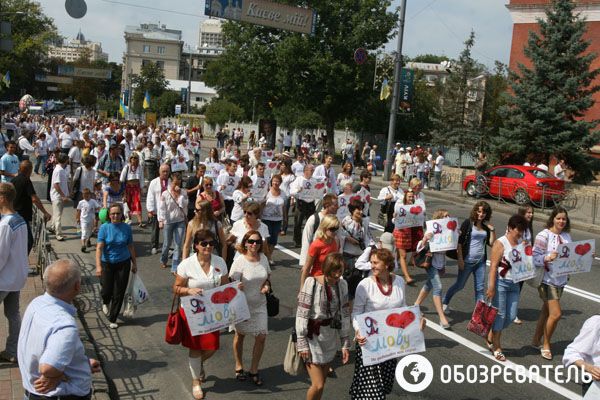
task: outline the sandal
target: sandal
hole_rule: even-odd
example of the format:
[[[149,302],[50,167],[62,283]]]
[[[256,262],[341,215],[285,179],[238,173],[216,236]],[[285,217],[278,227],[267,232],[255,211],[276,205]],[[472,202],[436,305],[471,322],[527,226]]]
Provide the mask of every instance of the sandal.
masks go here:
[[[240,370],[235,370],[235,379],[239,381],[246,381],[247,377],[247,376],[244,370],[242,369],[238,369]]]
[[[485,339],[487,347],[493,354],[494,352],[494,347],[493,342],[491,342],[486,339]]]
[[[252,379],[253,383],[257,386],[261,386],[263,385],[263,381],[261,380],[258,372],[254,374],[248,372],[248,376]]]
[[[140,223],[139,226],[141,228],[145,228],[146,226],[146,224],[144,223]]]
[[[553,356],[552,355],[551,350],[542,348],[540,351],[541,357],[547,360],[552,360]]]
[[[504,354],[500,351],[494,351],[493,354],[496,359],[497,360],[502,362],[506,361],[506,358]]]
[[[194,399],[198,400],[202,400],[204,397],[204,393],[200,385],[195,385],[191,388],[193,389],[192,392]]]
[[[416,285],[416,281],[413,279],[408,280],[406,281],[406,285],[410,286],[414,286]]]

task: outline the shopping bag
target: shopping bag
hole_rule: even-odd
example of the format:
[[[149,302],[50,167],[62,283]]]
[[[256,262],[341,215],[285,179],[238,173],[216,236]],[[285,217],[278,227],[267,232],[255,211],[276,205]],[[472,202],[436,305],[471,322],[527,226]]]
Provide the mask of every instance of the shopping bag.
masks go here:
[[[296,376],[306,369],[302,359],[297,351],[296,340],[296,333],[294,328],[289,338],[283,364],[285,372],[293,376]]]
[[[133,302],[135,306],[139,305],[149,300],[149,295],[147,290],[141,279],[137,273],[134,273],[133,275],[132,292]]]
[[[126,290],[123,308],[123,316],[129,318],[133,317],[136,310],[136,306],[133,300],[133,282],[135,274],[132,272],[130,272],[129,282]]]
[[[467,330],[472,332],[482,337],[486,338],[493,324],[495,319],[498,312],[498,309],[487,303],[482,300],[479,300],[476,305],[471,318],[467,326]]]
[[[174,295],[170,312],[167,320],[165,336],[165,340],[167,343],[176,345],[181,343],[184,333],[184,329],[187,328],[179,311],[179,307],[180,301],[179,296]],[[175,305],[177,302],[177,307],[174,311]]]

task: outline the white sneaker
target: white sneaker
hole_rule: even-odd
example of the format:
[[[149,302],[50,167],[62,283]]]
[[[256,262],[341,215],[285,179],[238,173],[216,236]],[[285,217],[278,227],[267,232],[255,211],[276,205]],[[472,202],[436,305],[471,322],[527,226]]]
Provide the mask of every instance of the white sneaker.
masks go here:
[[[451,310],[448,304],[443,304],[443,306],[442,306],[444,314],[448,315],[448,313],[449,315]]]
[[[118,328],[118,324],[116,323],[110,323],[109,326],[109,328],[113,329],[117,329]]]
[[[155,249],[154,246],[151,250],[151,254],[153,255],[157,254],[158,251],[156,247]]]
[[[109,312],[108,306],[105,304],[103,304],[102,307],[102,312],[106,315],[104,316],[108,316]]]

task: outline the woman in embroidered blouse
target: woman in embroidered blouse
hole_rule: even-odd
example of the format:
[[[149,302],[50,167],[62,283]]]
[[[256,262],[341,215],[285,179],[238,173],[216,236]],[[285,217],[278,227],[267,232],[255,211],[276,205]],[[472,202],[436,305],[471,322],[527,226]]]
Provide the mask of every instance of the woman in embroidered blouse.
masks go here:
[[[357,198],[351,200],[348,207],[350,214],[341,221],[342,235],[344,239],[343,250],[343,256],[347,266],[344,272],[344,278],[348,284],[349,298],[353,300],[358,283],[367,275],[354,272],[356,259],[362,254],[366,247],[373,242],[369,228],[363,221],[363,203]]]
[[[342,344],[342,361],[345,365],[349,361],[350,338],[350,310],[347,285],[345,281],[340,279],[344,270],[345,264],[342,255],[333,253],[327,256],[323,265],[323,275],[316,277],[307,278],[298,298],[298,307],[296,317],[297,347],[298,352],[304,361],[311,381],[306,397],[308,399],[321,399],[328,372],[329,365],[335,357],[338,347],[338,335]]]
[[[539,295],[543,302],[532,343],[534,347],[539,347],[542,358],[552,360],[551,339],[562,313],[560,303],[560,299],[568,280],[568,276],[555,277],[551,274],[554,260],[558,257],[557,249],[560,244],[571,242],[572,240],[569,234],[570,228],[570,221],[566,209],[557,206],[548,218],[545,229],[536,236],[533,251],[533,257],[534,265],[538,268],[544,268],[542,271],[544,275],[542,282],[538,288]]]
[[[107,208],[111,204],[120,204],[124,207],[124,212],[125,222],[129,224],[129,208],[125,200],[125,185],[120,181],[119,172],[111,172],[109,175],[109,183],[103,190],[103,208]]]
[[[125,198],[131,215],[135,216],[141,229],[145,227],[145,225],[142,221],[142,210],[141,203],[142,187],[144,184],[144,178],[143,169],[140,165],[138,154],[134,152],[130,156],[128,165],[121,171],[120,181],[125,183]]]
[[[342,191],[344,186],[348,183],[353,184],[353,169],[352,165],[348,162],[346,162],[343,166],[342,172],[339,173],[337,177],[337,187],[339,188],[340,192]]]
[[[394,255],[388,249],[376,249],[371,252],[370,258],[372,275],[362,280],[357,287],[352,313],[356,342],[356,356],[354,376],[350,389],[350,398],[355,399],[383,399],[392,391],[397,360],[393,359],[369,366],[364,366],[362,359],[362,347],[366,344],[367,338],[360,335],[355,317],[363,313],[406,306],[405,289],[405,281],[391,272],[395,267]],[[426,320],[421,319],[421,329],[423,329]]]
[[[215,236],[210,230],[200,230],[195,233],[193,238],[195,254],[185,259],[178,265],[173,290],[175,295],[180,296],[201,295],[204,289],[210,289],[229,283],[227,267],[224,260],[220,257],[212,254],[215,244]],[[179,311],[184,322],[182,345],[189,349],[188,361],[193,380],[192,385],[192,392],[195,399],[200,399],[204,397],[201,385],[205,378],[204,362],[213,355],[219,348],[219,331],[212,332],[192,337],[182,306]]]

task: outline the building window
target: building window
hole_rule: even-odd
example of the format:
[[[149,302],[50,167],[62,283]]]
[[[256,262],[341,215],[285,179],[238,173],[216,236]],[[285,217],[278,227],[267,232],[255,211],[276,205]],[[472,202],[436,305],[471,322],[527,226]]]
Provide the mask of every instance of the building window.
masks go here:
[[[150,53],[150,45],[143,45],[143,52],[146,53]]]
[[[157,49],[157,53],[160,54],[165,54],[165,47],[163,46],[158,46]]]
[[[156,65],[161,69],[164,70],[164,61],[156,61]]]
[[[202,101],[201,97],[197,97],[196,96],[195,101],[198,102]]]
[[[142,62],[142,67],[146,66],[147,65],[152,61],[143,59]]]

